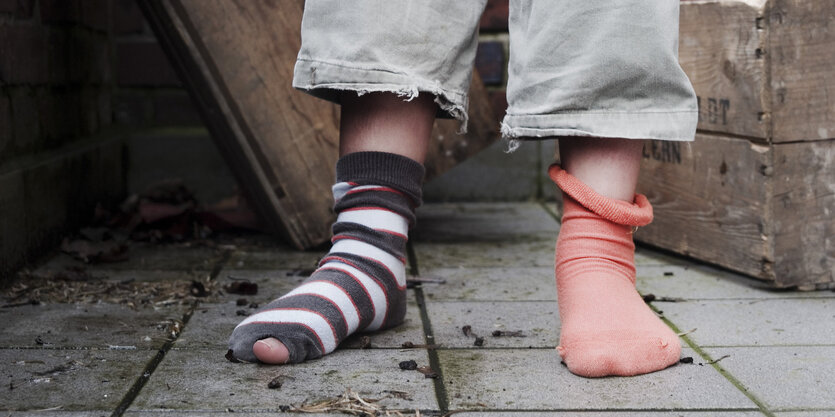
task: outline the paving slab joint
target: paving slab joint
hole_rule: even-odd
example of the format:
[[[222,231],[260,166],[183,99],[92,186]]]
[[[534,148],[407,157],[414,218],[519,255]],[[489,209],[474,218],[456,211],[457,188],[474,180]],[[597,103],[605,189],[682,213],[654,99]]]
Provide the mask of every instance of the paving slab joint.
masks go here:
[[[127,410],[138,395],[158,366],[163,360],[168,352],[173,346],[183,329],[188,323],[194,312],[198,304],[195,302],[183,316],[181,320],[182,324],[179,332],[172,333],[172,337],[163,345],[148,363],[141,374],[127,392],[111,415],[111,417],[121,417]]]
[[[447,414],[449,407],[448,397],[444,383],[444,375],[440,365],[440,361],[436,349],[427,349],[430,368],[436,372],[438,376],[433,381],[436,397],[441,413]],[[436,343],[431,325],[426,308],[426,302],[421,285],[417,285],[414,289],[417,302],[424,331],[424,340],[427,345]],[[419,276],[419,272],[417,258],[413,245],[409,241],[407,244],[407,253],[411,274],[414,276]]]
[[[760,412],[769,417],[776,417],[774,413],[769,410],[763,401],[758,398],[745,387],[738,379],[725,369],[718,363],[720,359],[715,359],[705,351],[690,338],[686,334],[679,337],[704,360],[706,364],[711,366],[715,369],[735,387],[758,407]],[[653,306],[649,305],[652,310],[661,317],[661,320],[667,324],[675,333],[679,334],[684,333],[676,325],[660,314],[660,311]]]

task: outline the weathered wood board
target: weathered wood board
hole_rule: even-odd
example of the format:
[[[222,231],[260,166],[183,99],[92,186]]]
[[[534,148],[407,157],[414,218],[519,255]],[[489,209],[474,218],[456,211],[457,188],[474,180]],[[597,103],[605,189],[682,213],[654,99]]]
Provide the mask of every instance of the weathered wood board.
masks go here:
[[[771,279],[767,259],[771,258],[768,241],[763,238],[763,222],[767,220],[768,189],[762,166],[769,166],[771,157],[769,148],[746,141],[718,136],[699,134],[693,143],[650,141],[646,142],[638,192],[647,195],[653,205],[655,218],[651,224],[638,230],[636,239],[762,278]]]
[[[835,137],[835,84],[832,70],[835,66],[835,4],[828,0],[682,0],[681,7],[679,56],[681,64],[694,86],[699,97],[700,113],[699,129],[706,132],[722,133],[769,143],[826,140]]]
[[[770,208],[773,221],[770,232],[774,237],[774,275],[781,285],[805,285],[825,283],[835,287],[835,140],[778,144],[773,147],[773,167]]]
[[[835,286],[835,108],[835,3],[825,0],[681,0],[680,62],[699,96],[700,118],[695,143],[647,142],[638,190],[648,195],[655,208],[655,222],[637,232],[635,239],[757,277],[776,287],[823,288]]]
[[[835,284],[835,140],[766,145],[730,137],[708,134],[698,134],[695,142],[690,143],[650,141],[646,144],[638,192],[646,194],[652,203],[655,211],[655,221],[635,232],[637,240],[700,259],[768,281],[776,287],[799,286],[803,288],[827,287]]]
[[[766,72],[766,61],[758,51],[763,51],[766,40],[757,25],[762,13],[759,7],[744,1],[723,1],[700,2],[682,1],[680,8],[679,60],[699,96],[699,130],[710,131],[748,137],[765,141],[770,135],[770,126],[765,116],[769,108]]]
[[[291,83],[295,58],[300,45],[300,25],[303,8],[303,0],[275,2],[212,0],[139,0],[141,5],[171,61],[189,90],[218,146],[267,227],[299,248],[308,248],[327,242],[331,237],[330,225],[333,220],[331,190],[338,151],[339,107],[292,89]],[[428,177],[440,174],[462,160],[487,146],[498,137],[484,89],[476,74],[471,88],[469,131],[466,135],[456,135],[458,124],[454,121],[438,121],[434,132],[435,138],[426,163]]]

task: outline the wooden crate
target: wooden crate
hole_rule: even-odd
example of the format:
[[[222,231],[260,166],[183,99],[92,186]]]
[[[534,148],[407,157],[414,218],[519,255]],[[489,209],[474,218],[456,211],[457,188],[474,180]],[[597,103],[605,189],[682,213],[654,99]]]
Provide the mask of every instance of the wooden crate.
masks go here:
[[[330,225],[333,221],[331,189],[338,152],[339,107],[292,89],[291,83],[295,58],[299,48],[303,0],[233,2],[225,0],[139,0],[140,4],[172,63],[188,89],[215,141],[266,226],[299,248],[308,248],[327,242],[331,237]],[[471,87],[469,133],[457,136],[458,122],[443,119],[436,123],[433,140],[426,163],[427,179],[440,174],[498,139],[497,124],[493,119],[484,88],[476,73]]]
[[[680,63],[696,88],[700,106],[699,131],[695,143],[648,142],[638,191],[648,194],[655,208],[656,220],[635,235],[638,240],[726,267],[769,282],[774,287],[826,288],[835,285],[835,4],[828,0],[747,0],[681,1]]]

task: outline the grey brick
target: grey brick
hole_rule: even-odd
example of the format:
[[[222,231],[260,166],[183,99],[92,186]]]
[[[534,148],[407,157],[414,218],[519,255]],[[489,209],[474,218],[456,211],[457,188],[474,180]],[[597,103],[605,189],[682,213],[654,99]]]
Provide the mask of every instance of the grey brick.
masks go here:
[[[737,379],[748,391],[773,410],[835,409],[835,398],[832,394],[832,376],[835,372],[835,346],[792,346],[788,347],[750,347],[728,348],[706,348],[706,352],[715,359],[730,354],[718,364]],[[811,414],[818,416],[822,414]]]
[[[47,305],[30,305],[0,310],[0,331],[3,335],[0,348],[37,348],[41,347],[83,349],[93,348],[100,349],[108,349],[112,346],[116,349],[126,348],[141,349],[159,349],[168,340],[170,324],[183,318],[185,307],[171,307],[161,308],[141,307],[135,310],[125,306],[109,304],[49,304]]]
[[[294,405],[339,396],[348,388],[366,398],[380,398],[386,396],[385,390],[405,391],[412,399],[388,398],[378,403],[389,408],[414,409],[439,409],[434,395],[433,380],[416,371],[402,371],[397,364],[401,361],[414,360],[420,365],[428,365],[428,358],[425,351],[413,350],[402,352],[394,350],[339,350],[318,360],[287,366],[261,366],[250,364],[228,362],[224,357],[226,349],[210,350],[171,350],[131,406],[131,411],[154,410],[190,410],[223,411],[230,408],[236,411],[275,411],[282,405]],[[281,374],[286,377],[280,389],[270,390],[266,384]]]
[[[647,410],[638,412],[586,411],[580,411],[560,412],[556,411],[524,412],[497,411],[489,412],[472,412],[456,413],[456,415],[463,417],[501,417],[567,417],[571,416],[588,417],[714,417],[761,417],[766,416],[759,412],[752,411],[748,412],[724,411],[719,410],[703,411],[657,411]]]
[[[114,410],[138,377],[143,373],[145,364],[156,354],[156,350],[117,351],[97,350],[15,349],[0,349],[0,362],[3,366],[4,389],[0,390],[0,403],[6,409],[23,411],[59,407],[64,411],[103,410]]]
[[[443,350],[438,352],[451,409],[520,410],[644,410],[673,409],[677,410],[730,408],[756,410],[756,405],[735,388],[713,368],[708,366],[680,365],[658,372],[627,378],[602,378],[592,379],[575,376],[561,365],[558,353],[552,349],[528,349],[485,350]],[[692,356],[693,352],[685,348],[683,356]]]
[[[835,298],[814,299],[778,299],[740,300],[708,300],[671,303],[654,303],[655,307],[663,310],[665,317],[674,323],[680,330],[698,329],[688,336],[701,346],[735,346],[825,344],[832,343],[832,336],[835,332]]]
[[[752,299],[781,298],[835,298],[835,293],[824,291],[809,292],[789,291],[779,291],[767,288],[761,281],[707,266],[695,264],[690,266],[670,265],[640,265],[637,269],[637,280],[638,288],[643,294],[650,293],[659,296],[692,300],[701,299],[737,299],[741,298]]]
[[[430,302],[426,305],[434,336],[435,343],[447,348],[473,348],[476,336],[466,336],[462,330],[463,326],[471,326],[471,331],[476,335],[483,338],[483,348],[527,348],[531,347],[542,348],[555,348],[558,343],[560,322],[555,301],[546,302]],[[520,331],[526,337],[492,336],[493,331]]]
[[[469,267],[465,268],[430,268],[420,270],[422,277],[445,280],[445,283],[421,283],[422,288],[427,300],[434,301],[450,300],[477,301],[556,301],[555,277],[553,266],[548,267],[510,268],[497,267],[493,268]]]
[[[414,245],[418,262],[418,267],[422,269],[435,268],[506,267],[553,267],[554,257],[554,243],[549,241],[526,241],[521,243],[507,242],[438,243],[434,244],[418,243]]]

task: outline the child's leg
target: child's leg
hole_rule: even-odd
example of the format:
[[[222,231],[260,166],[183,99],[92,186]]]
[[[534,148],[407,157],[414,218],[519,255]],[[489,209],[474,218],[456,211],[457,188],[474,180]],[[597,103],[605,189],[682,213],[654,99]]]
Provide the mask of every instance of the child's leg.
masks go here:
[[[659,370],[677,362],[680,354],[680,345],[677,337],[645,304],[635,288],[634,245],[632,241],[632,228],[650,223],[653,211],[644,196],[634,194],[638,176],[642,142],[638,140],[581,138],[577,139],[560,139],[560,156],[565,170],[552,165],[549,174],[563,191],[564,203],[563,220],[557,245],[556,264],[559,310],[562,324],[559,351],[569,369],[575,374],[591,377],[614,375],[630,376]]]
[[[341,341],[356,331],[380,329],[399,325],[405,313],[405,248],[408,226],[414,222],[414,208],[419,205],[423,169],[422,165],[437,108],[431,95],[423,94],[408,102],[393,94],[377,93],[359,97],[354,93],[346,93],[343,98],[340,146],[341,158],[337,165],[337,183],[334,187],[335,210],[339,216],[333,227],[334,245],[317,270],[299,287],[269,304],[239,324],[230,338],[229,345],[236,358],[274,364],[305,361],[332,352]]]

